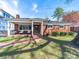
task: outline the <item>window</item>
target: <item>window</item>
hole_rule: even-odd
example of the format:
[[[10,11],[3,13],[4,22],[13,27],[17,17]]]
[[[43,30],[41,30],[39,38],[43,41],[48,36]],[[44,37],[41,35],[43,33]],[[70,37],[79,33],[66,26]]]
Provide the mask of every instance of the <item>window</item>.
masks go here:
[[[48,25],[48,28],[52,28],[52,25]]]
[[[4,25],[0,26],[0,30],[7,30],[6,26],[2,26]]]
[[[31,30],[31,25],[20,25],[20,30]]]
[[[0,16],[3,16],[3,14],[1,10],[0,12]]]
[[[2,29],[5,29],[5,26],[2,26]]]
[[[64,25],[60,25],[60,28],[64,28]]]

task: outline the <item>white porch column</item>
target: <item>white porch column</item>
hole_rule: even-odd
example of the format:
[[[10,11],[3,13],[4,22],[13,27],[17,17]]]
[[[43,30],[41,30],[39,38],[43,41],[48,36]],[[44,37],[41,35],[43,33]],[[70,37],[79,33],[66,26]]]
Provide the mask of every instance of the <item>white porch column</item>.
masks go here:
[[[32,36],[33,34],[33,20],[32,22]]]
[[[7,31],[9,37],[10,35],[10,22],[8,20],[8,24]]]
[[[41,35],[43,35],[43,22],[42,20],[41,27]]]

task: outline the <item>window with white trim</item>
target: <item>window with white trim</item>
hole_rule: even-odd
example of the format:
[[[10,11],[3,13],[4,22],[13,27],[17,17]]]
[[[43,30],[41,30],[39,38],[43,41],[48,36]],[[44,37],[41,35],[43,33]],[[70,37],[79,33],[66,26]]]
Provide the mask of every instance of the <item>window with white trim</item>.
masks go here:
[[[48,25],[48,28],[52,28],[52,25]]]
[[[20,30],[31,30],[31,25],[20,25]]]
[[[61,27],[63,30],[64,26],[65,25],[60,25],[60,29]]]

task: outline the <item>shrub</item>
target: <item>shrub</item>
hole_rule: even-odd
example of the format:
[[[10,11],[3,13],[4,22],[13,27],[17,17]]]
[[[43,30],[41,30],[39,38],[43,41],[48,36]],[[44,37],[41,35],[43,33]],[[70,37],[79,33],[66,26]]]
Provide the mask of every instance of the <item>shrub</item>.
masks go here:
[[[64,36],[68,33],[65,32],[60,32],[60,36]]]
[[[58,36],[58,32],[52,32],[52,36]]]
[[[52,36],[62,36],[69,35],[73,36],[74,34],[74,32],[66,32],[68,33],[64,32],[52,32]]]
[[[70,32],[67,34],[73,36],[74,34],[74,32]]]
[[[52,36],[64,36],[68,33],[64,32],[54,32],[53,31]]]

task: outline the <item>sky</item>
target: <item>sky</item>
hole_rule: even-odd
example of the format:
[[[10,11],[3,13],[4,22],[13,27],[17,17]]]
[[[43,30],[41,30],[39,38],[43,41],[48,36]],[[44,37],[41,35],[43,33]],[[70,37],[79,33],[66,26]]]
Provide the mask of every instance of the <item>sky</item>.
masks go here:
[[[0,8],[1,8],[9,13],[14,16],[16,16],[17,13],[18,15],[19,13],[20,17],[25,18],[44,18],[51,17],[53,14],[56,8],[59,7],[63,8],[65,12],[68,12],[74,10],[74,11],[78,11],[79,9],[79,0],[75,0],[71,3],[65,3],[65,0],[0,0]]]

